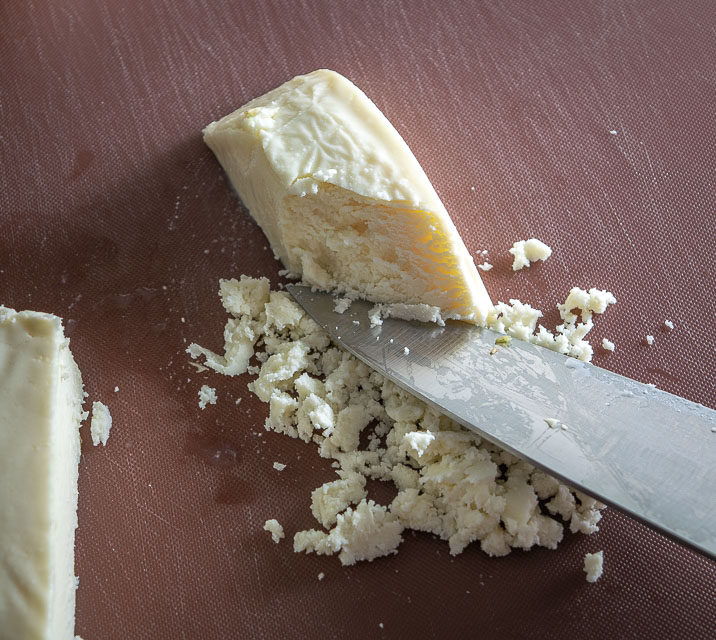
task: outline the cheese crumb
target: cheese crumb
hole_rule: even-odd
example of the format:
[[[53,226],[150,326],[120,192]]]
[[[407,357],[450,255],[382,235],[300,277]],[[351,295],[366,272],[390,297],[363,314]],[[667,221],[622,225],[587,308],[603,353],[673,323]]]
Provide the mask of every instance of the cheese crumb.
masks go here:
[[[615,343],[611,341],[606,338],[603,338],[602,343],[602,348],[605,350],[613,352],[615,351]]]
[[[325,574],[324,572],[320,572],[317,577],[318,580],[321,581],[325,578]]]
[[[282,471],[286,468],[286,464],[283,464],[278,462],[274,462],[273,464],[273,468],[278,471]]]
[[[97,447],[100,443],[105,446],[109,436],[112,423],[112,418],[108,407],[101,402],[93,402],[92,411],[91,424],[90,428],[93,445]]]
[[[408,347],[405,347],[403,351],[405,355],[409,355],[410,351]]]
[[[119,391],[119,387],[117,386],[115,386],[114,391],[115,393]]]
[[[545,261],[552,255],[552,249],[546,244],[535,238],[524,241],[524,240],[515,242],[509,251],[514,257],[512,268],[515,272],[525,267],[529,267],[531,263],[538,260]]]
[[[645,339],[647,344],[651,347],[654,343],[655,339],[653,335],[647,335]]]
[[[674,324],[673,322],[669,320],[665,320],[664,323],[664,324],[667,328],[670,331],[674,329]]]
[[[485,262],[485,263],[477,265],[477,268],[483,271],[488,271],[492,269],[493,265],[487,262]]]
[[[270,532],[272,539],[274,543],[279,543],[280,540],[285,537],[284,531],[282,525],[275,519],[270,519],[265,522],[263,529]]]
[[[347,297],[337,298],[334,305],[334,311],[339,314],[343,314],[351,305],[353,301],[352,299]]]
[[[217,401],[217,397],[215,389],[207,385],[203,385],[200,389],[198,393],[199,399],[199,407],[203,410],[206,408],[207,404],[215,405]]]
[[[584,558],[584,570],[586,574],[586,580],[591,583],[595,583],[603,574],[603,551],[598,551],[600,552],[586,554]]]

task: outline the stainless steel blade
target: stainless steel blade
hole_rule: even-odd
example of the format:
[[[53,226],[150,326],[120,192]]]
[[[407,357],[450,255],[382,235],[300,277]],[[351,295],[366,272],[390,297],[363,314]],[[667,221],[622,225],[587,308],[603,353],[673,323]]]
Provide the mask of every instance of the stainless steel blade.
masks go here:
[[[289,284],[289,293],[339,344],[386,377],[490,441],[541,468],[574,487],[628,513],[705,554],[716,558],[716,411],[614,373],[516,339],[490,355],[500,334],[459,322],[449,322],[444,326],[386,318],[381,326],[371,327],[368,314],[372,304],[356,300],[344,314],[335,313],[332,295]]]

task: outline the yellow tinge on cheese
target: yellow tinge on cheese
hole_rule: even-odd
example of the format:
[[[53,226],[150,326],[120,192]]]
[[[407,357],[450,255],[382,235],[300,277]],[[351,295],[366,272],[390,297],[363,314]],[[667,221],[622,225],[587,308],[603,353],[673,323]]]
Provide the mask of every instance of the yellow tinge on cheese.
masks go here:
[[[272,247],[289,271],[321,289],[334,290],[380,303],[426,304],[440,308],[443,317],[483,323],[493,306],[467,250],[440,199],[404,140],[370,99],[346,78],[330,70],[319,70],[290,81],[206,127],[203,138],[222,164],[237,192],[267,236]]]
[[[74,573],[74,535],[77,524],[77,487],[80,452],[79,426],[83,417],[82,404],[84,396],[80,372],[73,358],[59,318],[48,314],[25,311],[19,312],[0,306],[0,638],[30,640],[71,640],[74,636],[74,618],[76,581]]]

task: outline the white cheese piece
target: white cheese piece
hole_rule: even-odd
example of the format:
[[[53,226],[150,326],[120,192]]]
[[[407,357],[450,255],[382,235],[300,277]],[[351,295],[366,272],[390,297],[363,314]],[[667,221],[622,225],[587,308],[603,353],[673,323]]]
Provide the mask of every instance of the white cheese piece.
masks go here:
[[[614,352],[615,350],[615,343],[611,341],[606,338],[603,338],[602,343],[602,348],[609,351]]]
[[[552,249],[547,245],[534,237],[525,241],[523,240],[515,242],[509,252],[514,256],[512,268],[515,272],[525,267],[529,267],[531,263],[538,260],[545,261],[552,255]]]
[[[0,637],[33,640],[71,640],[74,636],[74,616],[76,581],[74,573],[74,534],[77,524],[77,487],[80,444],[79,425],[86,416],[82,409],[84,395],[80,372],[73,358],[59,318],[48,314],[25,311],[19,313],[0,305]]]
[[[107,406],[100,402],[93,402],[91,424],[90,428],[93,445],[97,447],[100,443],[105,446],[109,436],[112,423],[112,418],[109,410]]]
[[[326,69],[295,78],[204,128],[204,140],[216,155],[245,205],[269,238],[272,249],[291,273],[300,274],[305,282],[320,288],[361,296],[378,303],[425,304],[440,308],[443,317],[482,323],[493,306],[473,262],[438,195],[403,139],[371,100],[345,77]]]
[[[263,529],[271,533],[271,536],[274,543],[279,543],[279,541],[285,537],[284,531],[282,525],[275,519],[270,519],[265,522]]]
[[[351,305],[353,301],[352,299],[347,297],[337,298],[334,304],[334,311],[339,314],[343,314]]]
[[[673,330],[674,328],[674,323],[668,319],[664,321],[664,324],[669,331]]]
[[[282,471],[286,468],[286,464],[276,462],[273,463],[273,468],[278,471]]]
[[[653,335],[647,335],[645,339],[648,346],[652,346],[654,343],[655,339]]]
[[[325,578],[325,574],[324,572],[320,572],[317,577],[318,580],[321,581]]]
[[[200,389],[198,393],[199,399],[199,407],[203,410],[206,408],[207,404],[216,404],[217,400],[216,390],[208,385],[203,385]]]
[[[586,574],[586,580],[591,583],[595,582],[603,575],[603,551],[598,551],[600,552],[586,554],[584,558],[584,570]]]
[[[483,271],[488,271],[492,269],[493,265],[487,262],[477,265],[477,268]]]

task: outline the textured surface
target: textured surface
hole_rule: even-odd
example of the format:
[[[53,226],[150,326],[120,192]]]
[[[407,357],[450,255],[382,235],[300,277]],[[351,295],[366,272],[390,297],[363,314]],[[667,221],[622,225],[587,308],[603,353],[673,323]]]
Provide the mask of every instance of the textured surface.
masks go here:
[[[106,448],[93,448],[85,432],[80,480],[77,630],[85,639],[271,637],[424,637],[484,633],[485,637],[713,637],[716,632],[716,571],[714,565],[611,510],[593,537],[567,536],[559,551],[538,550],[493,560],[471,548],[453,562],[444,543],[409,534],[398,556],[343,570],[336,559],[294,555],[288,541],[295,530],[313,525],[308,492],[334,473],[306,445],[262,431],[265,408],[253,401],[242,380],[196,373],[182,350],[190,340],[219,348],[224,315],[216,295],[218,278],[243,274],[276,276],[278,269],[259,230],[237,203],[199,132],[205,124],[293,76],[323,66],[342,72],[374,99],[413,149],[440,194],[472,254],[487,248],[495,268],[483,277],[494,299],[519,298],[547,310],[563,300],[571,285],[608,287],[620,301],[596,324],[594,343],[606,336],[618,345],[614,355],[599,350],[595,363],[715,407],[714,331],[716,88],[715,4],[710,1],[446,2],[68,2],[0,3],[0,303],[63,315],[91,398],[109,405],[115,424]],[[555,248],[551,259],[515,274],[507,250],[515,240],[536,236]],[[593,586],[584,581],[583,554],[605,549],[605,575]],[[217,388],[219,403],[200,412],[197,391],[204,382]],[[276,546],[262,527],[275,516],[290,537]],[[677,325],[673,333],[661,329],[667,317]],[[271,468],[274,460],[289,465],[282,473]]]

